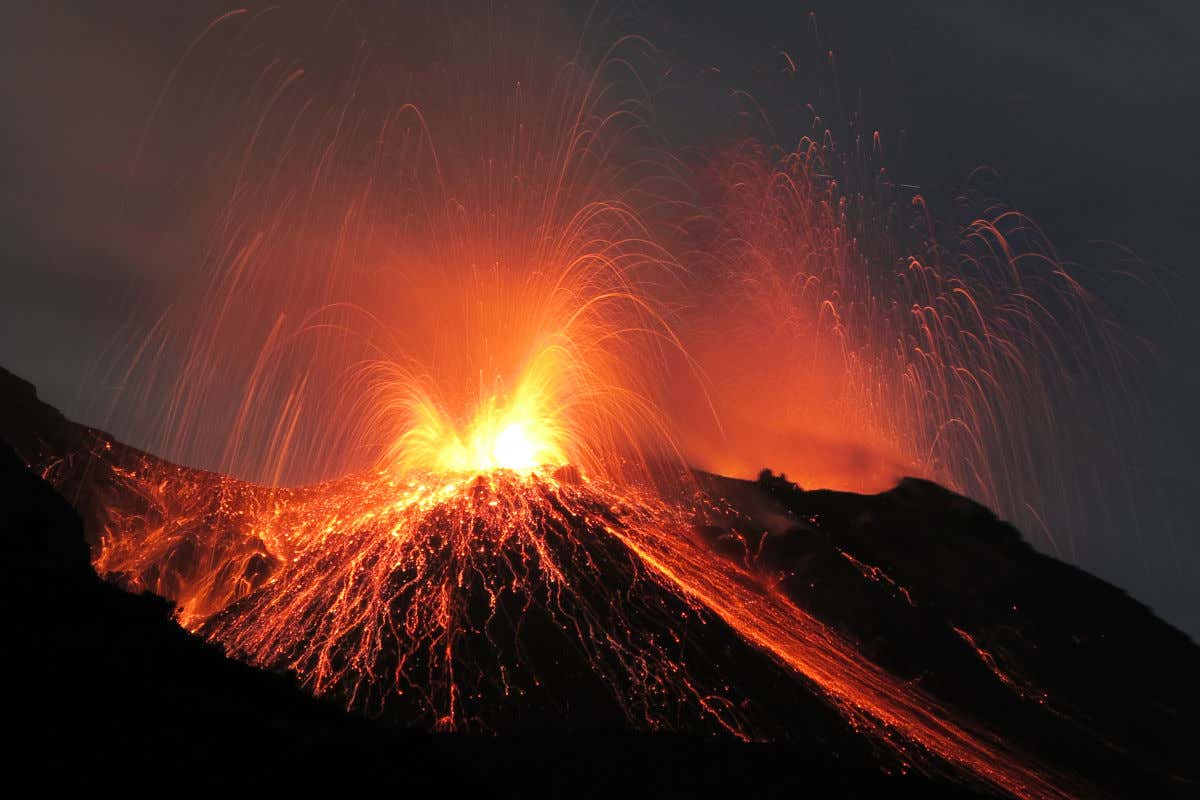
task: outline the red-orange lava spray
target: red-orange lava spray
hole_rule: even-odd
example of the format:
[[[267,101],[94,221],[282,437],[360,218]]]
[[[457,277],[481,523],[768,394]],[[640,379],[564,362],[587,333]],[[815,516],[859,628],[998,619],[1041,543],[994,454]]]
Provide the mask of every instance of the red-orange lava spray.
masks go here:
[[[720,244],[707,253],[731,304],[711,319],[763,320],[770,347],[752,347],[737,325],[681,341],[678,306],[691,262],[673,254],[679,218],[697,216],[682,172],[648,147],[649,93],[634,65],[650,48],[637,38],[621,39],[596,67],[556,59],[536,32],[546,19],[485,16],[486,24],[415,16],[444,35],[423,37],[402,52],[355,38],[350,68],[315,73],[269,26],[273,12],[221,20],[263,44],[251,49],[253,123],[230,153],[229,197],[204,264],[207,284],[163,318],[126,373],[161,432],[152,450],[217,472],[182,469],[149,459],[106,466],[124,501],[107,508],[93,556],[99,574],[175,600],[181,623],[253,664],[290,670],[311,690],[372,711],[398,708],[411,721],[447,731],[495,728],[487,698],[532,695],[552,676],[528,670],[522,625],[564,630],[590,672],[611,690],[627,725],[650,730],[705,727],[749,739],[770,735],[766,715],[744,706],[718,666],[689,656],[680,625],[718,620],[794,679],[812,686],[854,726],[922,768],[943,762],[998,790],[1022,797],[1066,797],[1065,782],[913,686],[890,675],[756,574],[713,553],[694,532],[698,508],[683,455],[708,456],[672,423],[669,376],[686,375],[693,406],[712,419],[711,391],[734,448],[753,439],[745,418],[772,414],[824,438],[857,441],[873,460],[868,482],[915,462],[940,475],[947,438],[977,448],[1004,425],[986,391],[1014,378],[1034,380],[1014,351],[1047,344],[1051,324],[1013,259],[978,260],[949,274],[912,260],[892,279],[908,293],[886,307],[862,271],[834,194],[815,193],[808,144],[779,164],[752,153],[731,160],[713,226]],[[747,365],[761,374],[799,373],[831,390],[807,409],[743,376],[724,374],[721,363]],[[983,250],[1004,250],[1003,218],[970,234]],[[391,30],[397,23],[355,10],[355,30]],[[990,499],[995,475],[956,481]],[[1047,273],[1087,301],[1068,275],[1050,267]]]

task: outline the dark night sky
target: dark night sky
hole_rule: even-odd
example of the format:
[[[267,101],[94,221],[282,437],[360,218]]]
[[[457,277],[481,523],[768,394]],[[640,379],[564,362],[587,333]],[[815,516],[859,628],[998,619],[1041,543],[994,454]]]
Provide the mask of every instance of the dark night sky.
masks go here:
[[[777,98],[761,72],[783,48],[804,64],[818,61],[823,47],[835,50],[842,105],[859,107],[886,136],[905,129],[909,152],[897,169],[932,198],[949,198],[973,168],[986,163],[1002,175],[1009,200],[1037,220],[1067,256],[1086,262],[1095,239],[1118,242],[1165,270],[1176,313],[1153,307],[1128,309],[1133,325],[1155,343],[1162,363],[1145,389],[1156,411],[1149,446],[1161,496],[1141,500],[1165,504],[1177,523],[1171,544],[1150,530],[1141,534],[1155,555],[1136,565],[1110,565],[1104,574],[1195,635],[1200,632],[1200,600],[1194,587],[1199,557],[1190,502],[1200,491],[1193,450],[1199,441],[1200,325],[1189,303],[1200,294],[1200,274],[1193,269],[1193,232],[1200,228],[1200,153],[1195,144],[1200,108],[1200,5],[1187,1],[1131,4],[1128,11],[1101,10],[1091,3],[944,2],[940,3],[640,0],[617,11],[625,27],[645,33],[672,58],[721,70],[717,88],[749,88],[772,110],[819,98]],[[94,422],[106,388],[89,377],[127,323],[129,296],[166,300],[181,241],[200,247],[205,210],[181,203],[181,171],[154,167],[195,158],[213,121],[176,111],[157,123],[155,161],[132,173],[129,168],[147,117],[167,75],[190,41],[230,4],[197,0],[181,4],[145,0],[57,1],[8,8],[0,57],[0,92],[7,114],[0,132],[0,364],[37,383],[44,398],[77,419]],[[703,98],[693,96],[671,114],[682,138],[715,136]],[[790,137],[783,108],[780,138]]]

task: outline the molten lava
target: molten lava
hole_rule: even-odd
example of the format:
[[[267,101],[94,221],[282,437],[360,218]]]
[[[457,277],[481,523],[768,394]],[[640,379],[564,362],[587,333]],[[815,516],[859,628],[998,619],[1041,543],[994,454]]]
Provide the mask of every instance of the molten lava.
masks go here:
[[[424,468],[437,473],[470,475],[504,469],[528,475],[538,467],[564,465],[567,460],[564,440],[566,435],[563,427],[544,406],[545,398],[523,382],[512,399],[506,404],[494,397],[486,398],[465,428],[459,428],[443,409],[422,397],[409,408],[414,423],[390,449],[389,459],[404,471]]]

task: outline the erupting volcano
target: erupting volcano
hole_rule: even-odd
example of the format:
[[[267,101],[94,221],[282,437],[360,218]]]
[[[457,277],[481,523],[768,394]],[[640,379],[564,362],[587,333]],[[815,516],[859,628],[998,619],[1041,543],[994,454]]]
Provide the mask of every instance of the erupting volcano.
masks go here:
[[[94,436],[92,452],[52,461],[44,474],[60,488],[81,487],[104,500],[94,563],[98,573],[132,591],[151,591],[177,602],[180,622],[254,665],[291,671],[315,694],[333,693],[350,707],[441,730],[511,731],[578,715],[595,725],[730,734],[746,740],[788,736],[788,716],[814,713],[803,687],[811,686],[855,728],[895,749],[895,764],[945,762],[1018,796],[1061,796],[1065,791],[997,740],[941,706],[935,698],[864,659],[847,641],[798,606],[767,572],[718,552],[701,532],[723,525],[722,538],[753,536],[752,519],[705,492],[674,500],[582,475],[574,466],[497,467],[509,423],[473,470],[408,472],[407,480],[381,469],[300,489],[272,489],[170,465]],[[539,443],[522,444],[519,453],[551,452]]]
[[[1083,797],[1140,784],[1185,794],[1198,778],[1186,754],[1199,737],[1194,644],[1112,587],[1035,551],[990,511],[927,480],[907,479],[875,496],[806,490],[765,470],[756,481],[721,476],[783,466],[803,482],[879,491],[912,472],[1040,525],[1056,554],[1075,550],[1044,505],[1077,497],[1069,469],[1040,450],[1077,434],[1062,417],[1090,396],[1077,374],[1123,375],[1132,353],[1108,308],[1022,215],[992,202],[946,246],[922,198],[889,181],[879,141],[847,157],[821,122],[793,148],[751,141],[677,158],[655,128],[652,75],[664,56],[636,35],[563,58],[538,17],[485,11],[482,21],[414,15],[438,35],[399,48],[361,33],[348,60],[305,50],[275,12],[233,11],[211,22],[170,77],[153,113],[168,114],[197,53],[218,43],[229,51],[210,84],[228,107],[227,76],[254,76],[240,101],[252,120],[230,135],[210,244],[167,308],[114,359],[121,393],[112,417],[138,447],[64,420],[7,372],[0,383],[1,435],[26,464],[78,508],[96,575],[130,593],[165,597],[179,626],[252,668],[291,675],[305,692],[386,726],[441,733],[634,732],[796,743],[889,775],[918,774],[947,786],[1025,798]],[[1143,681],[1128,704],[1078,690],[1071,675],[1135,649],[1137,663],[1095,679],[1109,691]],[[355,31],[389,30],[396,20],[362,11]],[[136,157],[153,159],[153,116]],[[1153,706],[1174,721],[1170,736],[1145,709]],[[1107,418],[1137,404],[1121,392]],[[1106,635],[1098,616],[1130,624]]]

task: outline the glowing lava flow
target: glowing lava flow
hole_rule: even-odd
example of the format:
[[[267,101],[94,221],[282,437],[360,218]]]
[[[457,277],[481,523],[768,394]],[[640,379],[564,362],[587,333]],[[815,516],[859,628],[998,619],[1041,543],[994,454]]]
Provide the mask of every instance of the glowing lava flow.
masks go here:
[[[771,654],[819,687],[843,712],[852,725],[886,741],[919,761],[927,751],[1018,797],[1071,797],[1046,770],[1031,766],[1010,752],[995,738],[955,719],[956,714],[914,686],[906,685],[860,655],[848,642],[776,591],[750,576],[720,564],[693,539],[673,534],[645,536],[643,531],[612,532],[681,591],[712,610],[748,641]]]
[[[652,729],[724,729],[748,739],[759,729],[736,704],[723,698],[729,686],[714,663],[705,666],[680,633],[706,612],[675,593],[663,593],[661,578],[610,532],[617,527],[686,530],[687,513],[647,497],[604,491],[570,468],[438,474],[402,482],[387,471],[371,472],[300,490],[258,489],[147,462],[142,469],[116,472],[118,483],[150,500],[155,512],[110,517],[95,561],[98,571],[132,589],[148,589],[176,597],[183,624],[226,645],[231,653],[258,665],[292,669],[315,694],[333,693],[357,707],[442,729],[491,730],[515,724],[503,714],[515,703],[523,720],[541,705],[558,706],[571,696],[547,689],[557,682],[602,685],[621,714],[611,724]],[[563,652],[537,653],[550,640],[581,659],[576,669],[565,668]],[[196,500],[224,492],[218,507],[196,508]]]

